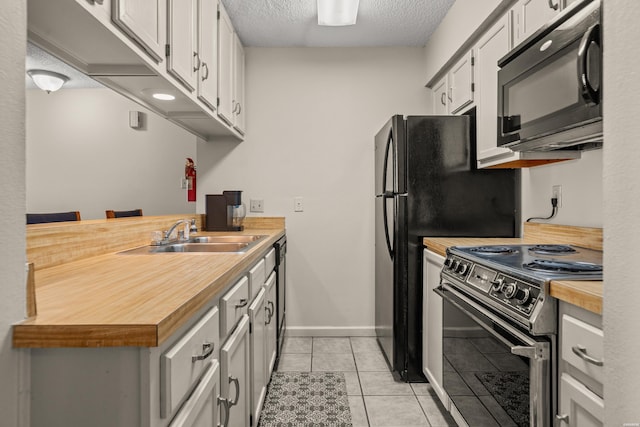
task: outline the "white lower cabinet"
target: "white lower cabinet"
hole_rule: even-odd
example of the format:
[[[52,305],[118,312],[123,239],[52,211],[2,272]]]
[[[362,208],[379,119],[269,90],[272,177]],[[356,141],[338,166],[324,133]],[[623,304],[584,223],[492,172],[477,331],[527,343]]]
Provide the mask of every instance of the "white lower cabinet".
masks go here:
[[[267,313],[266,326],[266,350],[267,372],[267,383],[268,383],[275,366],[277,355],[277,339],[276,306],[277,302],[276,285],[276,274],[273,270],[265,283],[266,295],[265,309]]]
[[[219,394],[220,385],[219,364],[217,360],[213,360],[209,365],[205,373],[195,389],[183,406],[169,425],[169,427],[208,427],[217,426],[219,418],[218,409],[220,403],[227,403],[220,399]]]
[[[223,427],[246,427],[251,425],[250,420],[251,415],[250,402],[250,375],[249,352],[250,348],[249,337],[249,315],[243,315],[232,333],[222,347],[220,353],[221,375],[221,384],[222,396],[228,403],[229,410],[227,422]]]
[[[559,408],[556,419],[558,427],[591,427],[604,425],[604,407],[603,388],[604,370],[603,345],[602,316],[566,303],[560,302],[559,317],[559,374],[558,389]]]
[[[443,387],[443,368],[442,327],[443,305],[442,298],[432,290],[439,286],[440,280],[440,272],[444,264],[445,258],[434,252],[424,249],[423,263],[423,372],[434,390],[446,408],[449,409],[448,398]]]
[[[268,380],[267,372],[266,343],[266,325],[265,290],[261,289],[249,308],[249,316],[251,325],[250,330],[250,352],[251,384],[251,402],[250,406],[253,419],[258,421],[266,393],[266,388]]]

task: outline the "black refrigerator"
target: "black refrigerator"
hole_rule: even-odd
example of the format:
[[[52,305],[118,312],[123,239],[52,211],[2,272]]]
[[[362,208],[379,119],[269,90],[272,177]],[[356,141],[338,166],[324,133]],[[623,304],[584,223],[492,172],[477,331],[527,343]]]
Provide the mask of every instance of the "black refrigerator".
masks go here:
[[[378,341],[396,378],[410,382],[426,382],[422,369],[422,238],[426,236],[484,237],[512,237],[520,234],[520,171],[508,169],[478,170],[475,165],[475,109],[462,116],[393,116],[377,134],[375,140],[375,325]]]

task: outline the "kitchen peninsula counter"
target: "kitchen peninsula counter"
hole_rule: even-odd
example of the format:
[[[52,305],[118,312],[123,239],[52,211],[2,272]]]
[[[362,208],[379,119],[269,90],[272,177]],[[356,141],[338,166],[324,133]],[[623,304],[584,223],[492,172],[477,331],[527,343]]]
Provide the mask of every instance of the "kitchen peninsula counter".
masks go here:
[[[248,224],[243,232],[201,232],[197,235],[267,235],[245,253],[183,253],[123,254],[112,252],[36,270],[35,274],[37,314],[13,326],[13,347],[109,347],[124,346],[155,347],[160,345],[211,300],[219,297],[285,233],[284,222],[282,217],[279,221],[273,221],[253,226]]]
[[[602,250],[602,238],[601,229],[540,224],[525,223],[524,238],[478,238],[456,237],[425,237],[422,242],[427,249],[446,257],[446,248],[453,246],[470,246],[512,244],[570,244],[598,250]],[[558,299],[598,314],[602,314],[603,281],[565,281],[555,280],[550,282],[550,295]]]

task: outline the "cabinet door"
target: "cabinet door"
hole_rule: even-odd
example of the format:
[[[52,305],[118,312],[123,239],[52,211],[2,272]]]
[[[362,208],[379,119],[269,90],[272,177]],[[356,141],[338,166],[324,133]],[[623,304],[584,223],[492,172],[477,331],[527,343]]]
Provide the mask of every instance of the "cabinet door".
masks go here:
[[[231,331],[244,314],[246,314],[249,301],[249,282],[247,278],[243,277],[228,291],[220,299],[219,308],[220,306],[220,336],[224,339]]]
[[[447,95],[450,104],[449,109],[452,114],[456,113],[466,106],[473,102],[474,89],[473,80],[473,68],[474,62],[473,51],[471,50],[459,61],[454,65],[449,73],[448,80],[449,87]]]
[[[267,371],[267,384],[268,384],[275,365],[277,354],[277,317],[276,313],[277,307],[276,274],[274,270],[270,275],[265,284],[266,292],[266,304],[265,308],[267,313],[266,326]]]
[[[564,423],[557,423],[561,426],[582,427],[602,427],[604,424],[604,401],[571,376],[565,373],[561,375],[559,396],[560,416],[558,417],[563,419]]]
[[[520,0],[512,10],[513,30],[513,45],[515,46],[522,42],[554,17],[559,12],[561,0]]]
[[[449,112],[449,104],[447,96],[448,87],[447,82],[448,80],[446,76],[433,87],[433,115],[447,115]]]
[[[475,48],[476,90],[477,120],[477,159],[481,160],[499,156],[511,155],[511,150],[497,146],[497,136],[498,126],[497,121],[498,93],[497,73],[499,69],[497,61],[509,51],[509,34],[508,17],[506,16],[501,19],[480,39]]]
[[[245,314],[241,318],[233,332],[221,349],[220,355],[221,373],[221,394],[227,400],[229,408],[228,421],[224,427],[245,427],[250,425],[250,389],[249,384],[250,378],[249,355],[249,317]]]
[[[217,23],[217,0],[199,0],[198,17],[198,52],[201,62],[198,78],[198,98],[212,109],[216,109],[217,99],[218,70],[217,59],[217,40],[218,34]]]
[[[267,376],[266,370],[267,366],[266,347],[266,323],[265,302],[265,291],[262,287],[255,299],[249,307],[250,329],[250,365],[251,401],[250,406],[252,415],[254,420],[258,420],[264,399],[266,394]]]
[[[218,28],[218,94],[219,98],[218,111],[218,116],[228,124],[233,126],[234,115],[233,111],[235,106],[233,103],[233,72],[234,66],[233,62],[234,38],[234,29],[222,3],[219,3]]]
[[[234,80],[234,128],[238,130],[240,133],[244,134],[245,124],[244,100],[245,96],[244,93],[245,89],[244,85],[245,71],[245,56],[243,47],[239,38],[236,33],[234,36],[234,70],[233,74]]]
[[[199,384],[169,425],[169,427],[209,427],[218,425],[219,415],[218,416],[220,380],[219,364],[217,360],[213,360],[210,364],[200,380]]]
[[[164,2],[160,0],[113,0],[113,6],[112,21],[130,37],[136,41],[151,56],[155,62],[160,62],[163,56],[164,46],[162,31],[164,29],[165,13]]]
[[[428,379],[436,393],[448,409],[448,401],[443,386],[442,314],[443,312],[442,305],[442,298],[437,294],[433,290],[439,286],[440,280],[440,272],[444,264],[444,257],[431,251],[424,250],[423,275],[423,372]]]
[[[195,90],[197,82],[197,73],[201,65],[201,61],[197,51],[196,43],[197,7],[197,0],[169,0],[168,21],[168,37],[169,53],[167,57],[167,71],[179,80],[185,87],[191,91]]]

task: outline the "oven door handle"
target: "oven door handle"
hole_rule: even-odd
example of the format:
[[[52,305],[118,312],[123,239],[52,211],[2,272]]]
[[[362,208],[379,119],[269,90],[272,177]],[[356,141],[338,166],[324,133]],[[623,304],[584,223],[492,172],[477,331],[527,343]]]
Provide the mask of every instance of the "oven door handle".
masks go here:
[[[497,334],[492,327],[479,318],[444,292],[449,292],[462,300],[471,307],[483,315],[491,318],[492,314],[477,304],[462,295],[445,282],[441,282],[440,286],[434,289],[435,292],[475,321],[479,325],[497,339],[507,346],[513,354],[519,355],[533,359],[540,360],[546,360],[549,356],[548,344],[540,342],[534,341],[518,330],[497,318],[491,320],[509,333],[528,345],[525,346],[515,345],[500,334]]]

